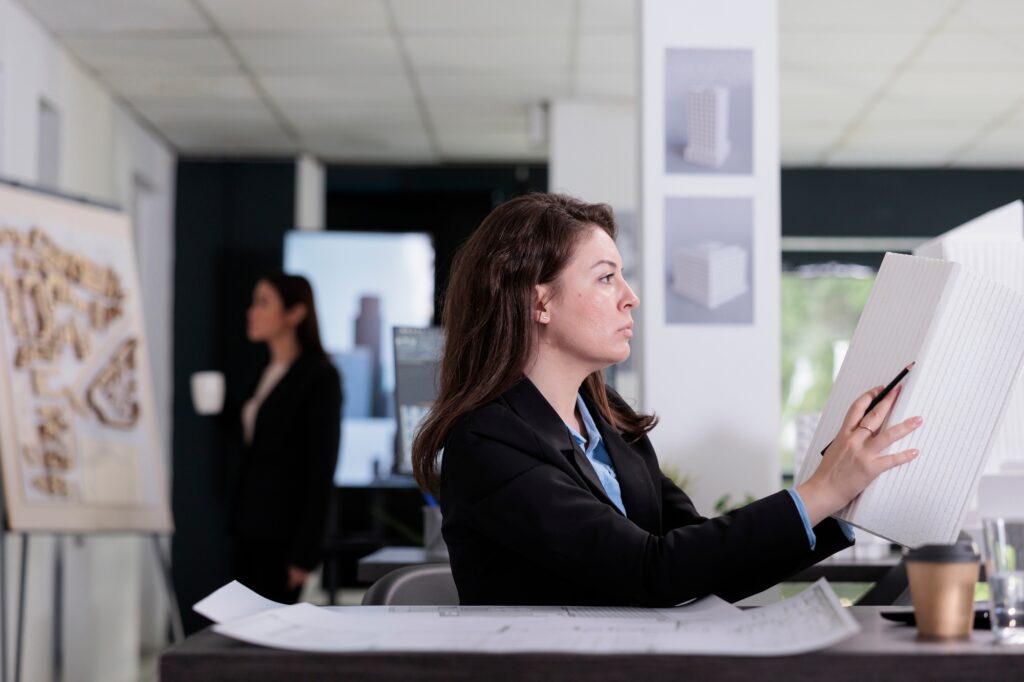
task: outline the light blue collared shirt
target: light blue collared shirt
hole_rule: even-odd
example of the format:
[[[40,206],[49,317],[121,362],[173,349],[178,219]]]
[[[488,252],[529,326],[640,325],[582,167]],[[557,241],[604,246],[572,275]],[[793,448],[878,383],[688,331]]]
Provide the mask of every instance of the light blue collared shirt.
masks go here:
[[[601,435],[580,394],[577,394],[577,406],[587,435],[586,439],[571,426],[566,424],[573,438],[584,452],[594,469],[608,497],[625,516],[626,512],[621,495],[621,489],[613,463],[603,443]]]
[[[816,536],[810,523],[809,517],[804,503],[802,499],[795,489],[788,489],[787,491],[791,496],[796,506],[806,531],[811,550],[814,551],[816,544]],[[855,541],[855,534],[852,526],[840,520],[837,520],[843,533],[851,542]]]

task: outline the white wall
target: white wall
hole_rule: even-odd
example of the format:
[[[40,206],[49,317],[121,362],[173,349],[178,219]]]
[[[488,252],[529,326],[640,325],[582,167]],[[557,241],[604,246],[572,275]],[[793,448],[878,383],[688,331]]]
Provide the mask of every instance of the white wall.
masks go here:
[[[611,204],[620,224],[620,231],[617,241],[626,269],[627,278],[641,300],[641,306],[633,314],[638,328],[645,311],[644,298],[635,264],[638,247],[636,229],[626,229],[625,220],[636,221],[639,184],[638,125],[636,108],[630,102],[617,99],[588,99],[584,100],[558,100],[551,104],[549,123],[549,191],[567,193],[589,202]],[[641,393],[639,368],[642,362],[640,344],[634,342],[629,363],[618,366],[613,375],[614,388],[631,404],[638,406]]]
[[[11,0],[0,0],[0,68],[4,73],[0,98],[0,176],[28,183],[38,181],[38,110],[41,97],[57,108],[61,118],[59,191],[117,205],[130,213],[138,207],[136,235],[147,336],[150,347],[161,431],[166,453],[170,452],[173,239],[174,153],[166,144],[143,127],[58,45],[21,6]],[[140,648],[157,645],[165,630],[160,587],[156,580],[149,540],[132,537],[89,537],[80,542],[64,539],[64,680],[138,680]],[[57,545],[52,537],[32,536],[29,555],[25,659],[23,663],[23,680],[45,680],[51,678],[54,617],[53,600],[53,562]],[[8,535],[7,550],[9,639],[13,646],[19,539]],[[136,200],[136,187],[146,187],[146,197]]]
[[[631,103],[614,100],[560,100],[553,103],[550,110],[549,186],[551,191],[568,193],[590,202],[608,203],[616,208],[634,210],[637,205],[638,179],[637,122],[635,109]]]

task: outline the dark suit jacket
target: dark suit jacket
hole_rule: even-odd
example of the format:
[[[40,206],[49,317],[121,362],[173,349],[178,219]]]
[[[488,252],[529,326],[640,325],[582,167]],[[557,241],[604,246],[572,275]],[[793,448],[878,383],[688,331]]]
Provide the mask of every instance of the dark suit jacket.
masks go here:
[[[319,562],[339,446],[342,397],[341,382],[337,371],[327,360],[307,354],[297,359],[261,405],[256,419],[252,442],[240,451],[231,506],[230,523],[233,534],[245,542],[265,542],[268,547],[285,547],[287,562],[310,570]],[[230,417],[238,426],[240,417],[233,413]]]
[[[689,498],[660,471],[655,453],[647,437],[630,444],[603,419],[590,397],[583,394],[616,470],[628,519],[608,500],[596,475],[559,416],[530,381],[525,378],[494,401],[470,412],[454,428],[443,451],[440,494],[444,537],[448,546],[454,576],[462,604],[672,605],[711,593],[732,601],[754,594],[851,544],[833,518],[816,525],[817,548],[811,552],[804,525],[790,495],[783,490],[722,517],[707,519],[698,514]],[[622,402],[611,390],[608,398]]]

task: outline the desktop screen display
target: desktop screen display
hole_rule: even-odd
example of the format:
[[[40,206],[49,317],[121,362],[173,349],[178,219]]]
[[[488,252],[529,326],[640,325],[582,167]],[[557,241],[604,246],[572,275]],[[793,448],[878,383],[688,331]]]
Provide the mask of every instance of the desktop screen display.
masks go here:
[[[395,362],[391,330],[395,327],[427,327],[432,323],[434,295],[434,249],[429,235],[416,233],[321,232],[291,231],[285,237],[284,268],[287,272],[306,276],[313,286],[323,345],[343,377],[344,400],[341,447],[335,478],[336,485],[360,485],[389,474],[396,465]]]
[[[398,438],[399,448],[396,469],[399,473],[412,473],[411,451],[413,436],[432,405],[437,393],[438,372],[443,344],[443,335],[439,327],[419,328],[395,327],[394,332],[395,369],[396,383],[395,397],[398,420]]]

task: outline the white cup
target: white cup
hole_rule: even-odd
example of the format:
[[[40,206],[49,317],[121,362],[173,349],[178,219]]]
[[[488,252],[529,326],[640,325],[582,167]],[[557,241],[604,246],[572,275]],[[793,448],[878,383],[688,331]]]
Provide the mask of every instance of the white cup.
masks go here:
[[[218,371],[203,371],[191,374],[191,391],[194,408],[199,415],[212,415],[219,414],[223,407],[225,392],[225,378],[223,373]]]

